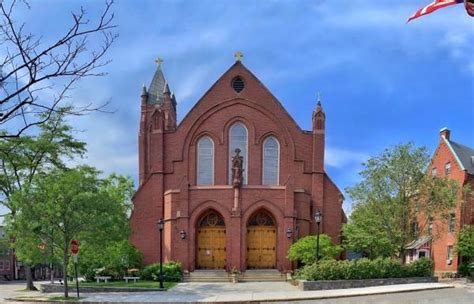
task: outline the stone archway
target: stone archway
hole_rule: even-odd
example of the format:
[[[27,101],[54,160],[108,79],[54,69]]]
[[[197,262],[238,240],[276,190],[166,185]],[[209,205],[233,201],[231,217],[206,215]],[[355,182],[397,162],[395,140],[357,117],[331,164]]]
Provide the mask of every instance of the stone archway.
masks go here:
[[[203,215],[197,224],[197,239],[196,253],[197,255],[196,264],[197,269],[224,269],[226,265],[226,229],[224,219],[220,214],[213,210],[211,210]]]
[[[248,269],[271,269],[276,268],[277,238],[277,228],[273,217],[267,212],[263,210],[259,210],[249,219],[247,227],[247,248],[246,263]]]

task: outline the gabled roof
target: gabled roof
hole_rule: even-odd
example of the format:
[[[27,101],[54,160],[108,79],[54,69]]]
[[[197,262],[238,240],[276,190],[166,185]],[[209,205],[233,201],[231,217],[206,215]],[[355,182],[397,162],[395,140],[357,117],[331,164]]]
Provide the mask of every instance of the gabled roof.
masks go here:
[[[449,140],[449,142],[460,163],[468,173],[474,175],[474,165],[473,161],[474,155],[474,149]]]
[[[163,93],[166,85],[166,81],[160,66],[158,66],[153,78],[148,89],[148,96],[147,103],[150,104],[162,104],[164,100],[164,95]]]
[[[422,247],[428,242],[431,241],[432,237],[430,236],[424,236],[414,240],[408,244],[407,245],[405,249],[418,249]]]
[[[468,174],[474,175],[474,149],[471,148],[452,141],[447,139],[443,137],[444,140],[448,146],[455,157],[457,161],[461,167],[462,170],[466,170]]]

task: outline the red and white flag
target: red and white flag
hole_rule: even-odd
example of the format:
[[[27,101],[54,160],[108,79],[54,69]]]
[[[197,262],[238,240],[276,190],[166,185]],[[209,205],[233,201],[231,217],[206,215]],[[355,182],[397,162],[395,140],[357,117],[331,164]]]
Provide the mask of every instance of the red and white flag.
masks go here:
[[[420,9],[416,12],[410,17],[409,18],[407,22],[408,22],[414,19],[431,13],[441,8],[448,6],[457,4],[462,3],[465,1],[463,0],[435,0],[430,4]]]

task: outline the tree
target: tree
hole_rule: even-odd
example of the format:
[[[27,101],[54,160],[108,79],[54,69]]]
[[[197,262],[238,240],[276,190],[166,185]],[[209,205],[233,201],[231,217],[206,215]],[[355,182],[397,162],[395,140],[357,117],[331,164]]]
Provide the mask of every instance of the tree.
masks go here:
[[[49,120],[52,114],[58,110],[64,100],[68,98],[71,90],[78,81],[86,77],[105,75],[100,69],[110,61],[104,57],[117,36],[112,30],[116,27],[112,23],[114,16],[111,10],[112,1],[107,1],[104,10],[95,23],[90,22],[83,7],[78,12],[72,13],[72,24],[64,30],[63,34],[56,38],[51,37],[46,38],[26,31],[26,24],[17,21],[18,10],[29,8],[29,4],[25,1],[0,1],[0,17],[2,21],[0,28],[0,44],[4,55],[0,64],[0,129],[9,130],[0,134],[0,138],[17,137],[24,132]],[[91,111],[100,110],[104,106],[94,107],[90,103],[84,106],[70,107],[68,113],[76,115],[86,114]],[[100,48],[94,48],[93,43],[98,40],[102,41]]]
[[[19,205],[14,203],[13,196],[17,193],[29,188],[36,175],[41,174],[46,174],[55,168],[65,168],[65,161],[70,160],[85,153],[85,144],[73,138],[72,133],[72,128],[64,122],[64,113],[69,111],[69,108],[58,108],[56,112],[52,114],[46,122],[39,126],[39,134],[32,136],[25,136],[13,138],[8,138],[0,136],[0,204],[8,209],[8,223],[7,227],[11,239],[16,239],[15,234],[15,219],[20,207]],[[34,289],[30,268],[31,264],[26,261],[21,261],[24,262],[27,281],[27,289]]]
[[[474,226],[470,225],[466,225],[462,227],[462,228],[459,232],[457,237],[456,250],[459,255],[463,257],[466,261],[466,262],[470,262],[474,261]]]
[[[368,252],[372,258],[396,254],[404,261],[405,246],[422,234],[429,234],[428,229],[429,223],[434,221],[444,223],[455,206],[459,188],[456,182],[445,178],[439,178],[433,177],[425,172],[430,159],[424,147],[418,148],[410,144],[401,144],[386,150],[380,155],[369,159],[360,173],[363,180],[351,188],[346,189],[354,203],[353,213],[344,229],[345,244],[349,249]],[[442,230],[440,225],[437,230],[439,235]]]
[[[288,259],[291,261],[296,261],[300,262],[305,265],[313,264],[316,260],[316,256],[317,236],[310,235],[300,239],[293,244],[291,246],[288,253]],[[325,234],[320,234],[320,255],[321,259],[335,259],[342,250],[341,246],[333,244],[330,237]]]
[[[119,198],[127,195],[112,195],[112,193],[118,194],[120,190],[110,188],[122,183],[106,181],[99,178],[100,172],[91,167],[81,166],[70,169],[56,169],[46,175],[37,176],[30,188],[21,192],[20,196],[15,196],[15,200],[21,207],[16,219],[17,240],[15,246],[19,257],[25,260],[34,259],[36,255],[35,244],[46,239],[50,238],[51,244],[62,259],[65,286],[64,295],[68,297],[68,286],[67,278],[70,259],[70,243],[72,239],[77,239],[80,244],[96,246],[108,243],[109,240],[118,240],[126,238],[128,234],[127,206]],[[127,193],[132,190],[123,188]],[[114,176],[109,179],[116,179]]]
[[[128,274],[128,271],[132,269],[140,269],[143,265],[143,260],[142,253],[137,250],[130,242],[127,238],[119,241],[108,241],[99,248],[97,244],[92,244],[88,243],[82,246],[80,255],[79,272],[88,280],[93,280],[98,273],[111,276],[117,279],[119,279]]]
[[[380,227],[384,225],[383,218],[377,215],[369,204],[360,204],[354,208],[350,216],[349,223],[343,226],[343,244],[346,249],[365,253],[369,259],[374,259],[377,257],[392,257],[398,252],[398,248],[394,242],[390,238],[386,230],[380,229]]]

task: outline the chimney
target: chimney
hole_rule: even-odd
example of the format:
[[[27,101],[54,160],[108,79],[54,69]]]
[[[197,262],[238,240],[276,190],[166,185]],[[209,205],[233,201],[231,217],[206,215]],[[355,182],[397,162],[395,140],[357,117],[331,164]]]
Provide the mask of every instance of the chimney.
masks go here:
[[[450,140],[450,130],[447,128],[445,127],[441,129],[440,132],[440,136],[446,138],[444,139]]]

